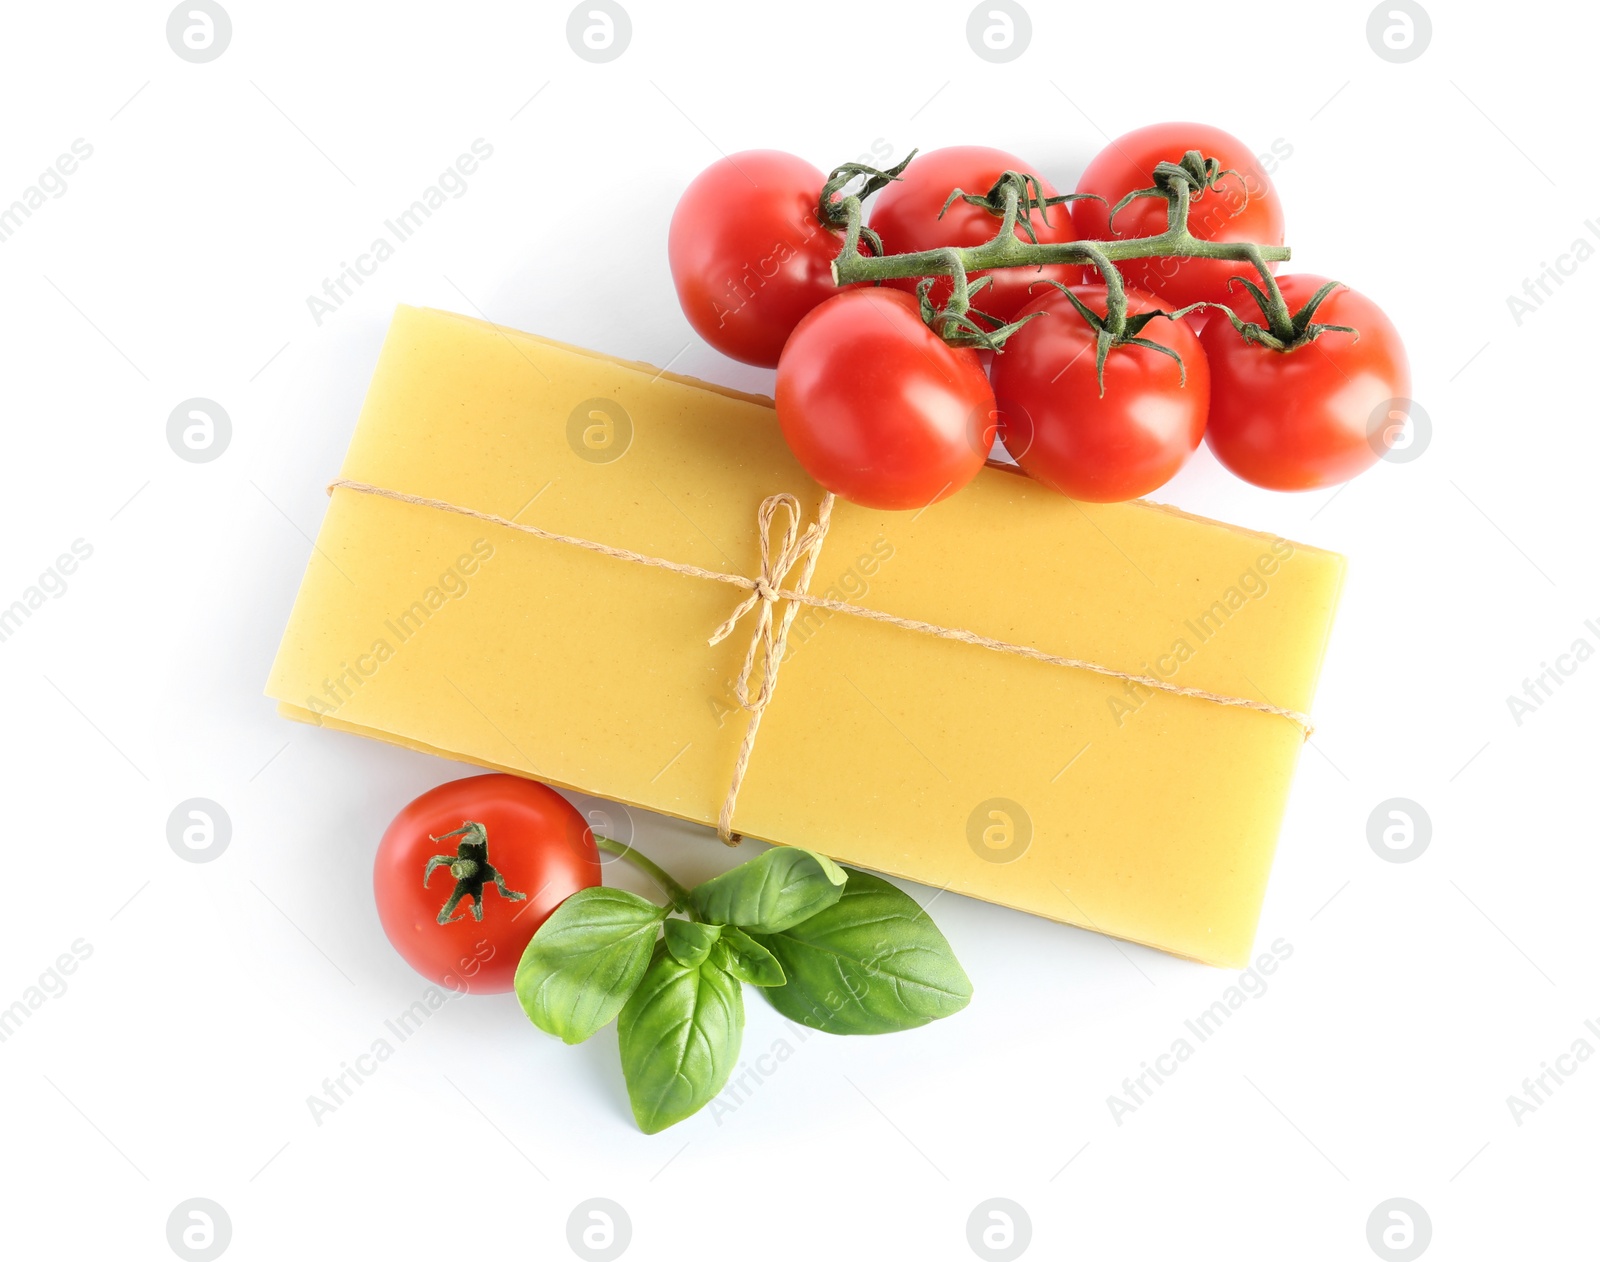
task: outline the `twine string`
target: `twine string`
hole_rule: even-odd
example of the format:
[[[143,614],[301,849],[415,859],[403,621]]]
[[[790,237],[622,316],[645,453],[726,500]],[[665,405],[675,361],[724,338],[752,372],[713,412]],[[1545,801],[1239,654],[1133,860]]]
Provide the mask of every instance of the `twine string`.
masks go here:
[[[712,646],[724,641],[753,609],[757,618],[735,686],[736,699],[750,715],[719,817],[718,834],[727,844],[738,844],[731,826],[734,809],[764,712],[772,700],[790,629],[801,606],[828,610],[990,650],[1114,679],[1173,695],[1285,718],[1299,727],[1307,740],[1315,730],[1308,714],[1258,700],[1179,685],[1157,677],[1122,671],[1091,661],[1047,653],[1036,648],[810,594],[808,588],[829,527],[835,496],[826,492],[816,520],[802,529],[800,502],[788,492],[767,496],[757,513],[761,563],[756,577],[726,573],[548,530],[462,505],[403,492],[341,477],[328,484],[328,493],[341,489],[452,513],[617,559],[745,589],[746,594],[708,639]],[[783,584],[798,564],[799,572],[793,588]],[[774,544],[774,527],[781,512],[784,516]],[[759,684],[752,693],[750,684],[759,666]],[[784,601],[783,613],[776,614],[773,606]]]
[[[802,565],[795,594],[806,593],[831,519],[834,496],[830,491],[823,497],[817,520],[800,532],[801,509],[798,500],[790,494],[776,494],[764,500],[758,512],[761,565],[754,587],[710,637],[709,643],[714,646],[732,633],[743,616],[756,607],[757,620],[742,667],[735,680],[736,699],[749,716],[718,821],[718,835],[725,843],[736,844],[732,828],[733,812],[766,707],[770,703],[785,652],[788,634],[802,603],[786,598],[782,616],[774,618],[774,605],[789,592],[780,585],[797,562]],[[781,509],[786,519],[778,549],[772,548],[771,533],[773,519]],[[759,657],[761,683],[753,697],[748,688]]]

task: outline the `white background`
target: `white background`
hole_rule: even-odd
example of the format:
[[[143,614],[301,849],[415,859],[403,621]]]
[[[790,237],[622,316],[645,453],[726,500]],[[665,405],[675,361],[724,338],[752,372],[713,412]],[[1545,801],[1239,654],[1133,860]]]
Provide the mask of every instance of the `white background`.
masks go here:
[[[1596,456],[1593,327],[1600,263],[1588,262],[1518,325],[1506,301],[1600,218],[1590,98],[1595,18],[1574,6],[1433,4],[1433,43],[1410,64],[1389,64],[1368,47],[1366,3],[1095,6],[1032,3],[1032,47],[1011,65],[985,63],[967,46],[967,3],[853,3],[846,8],[631,0],[632,44],[610,65],[580,61],[565,40],[565,4],[229,2],[232,45],[210,65],[182,61],[165,42],[165,4],[7,5],[0,34],[0,206],[82,137],[94,153],[0,250],[0,413],[4,418],[0,605],[15,599],[77,538],[94,554],[0,650],[9,881],[0,920],[0,1007],[20,997],[78,938],[93,954],[0,1048],[0,1185],[8,1257],[167,1258],[167,1215],[189,1197],[214,1199],[233,1223],[228,1257],[565,1257],[568,1213],[595,1195],[626,1208],[636,1256],[969,1258],[967,1216],[991,1196],[1016,1201],[1032,1223],[1031,1258],[1368,1258],[1367,1216],[1391,1196],[1425,1208],[1437,1258],[1592,1257],[1600,1058],[1585,1062],[1519,1127],[1505,1101],[1600,1021],[1594,929],[1597,659],[1518,726],[1505,701],[1600,618],[1591,493]],[[394,303],[438,305],[749,389],[771,383],[694,340],[672,297],[664,244],[675,196],[720,151],[782,147],[827,167],[873,149],[986,142],[1021,154],[1064,187],[1111,135],[1184,116],[1293,152],[1277,171],[1297,267],[1344,279],[1378,300],[1404,332],[1433,440],[1413,463],[1383,464],[1336,494],[1280,495],[1244,487],[1202,452],[1157,499],[1348,554],[1350,576],[1258,938],[1294,948],[1270,984],[1120,1126],[1106,1100],[1235,980],[1232,975],[948,894],[931,907],[977,987],[969,1010],[913,1034],[801,1042],[752,994],[745,1060],[788,1038],[796,1052],[737,1109],[645,1137],[629,1118],[611,1030],[569,1049],[531,1029],[510,996],[451,1003],[319,1127],[305,1103],[424,989],[382,938],[368,891],[375,839],[400,805],[465,768],[280,720],[260,691]],[[495,156],[352,300],[317,327],[304,301],[480,136]],[[193,395],[221,402],[235,433],[214,464],[183,463],[165,442],[168,412]],[[216,862],[187,864],[167,846],[167,815],[195,795],[224,805],[234,837]],[[1386,863],[1367,844],[1368,815],[1396,795],[1421,804],[1434,831],[1420,859]],[[736,860],[702,830],[641,818],[643,847],[692,881]]]

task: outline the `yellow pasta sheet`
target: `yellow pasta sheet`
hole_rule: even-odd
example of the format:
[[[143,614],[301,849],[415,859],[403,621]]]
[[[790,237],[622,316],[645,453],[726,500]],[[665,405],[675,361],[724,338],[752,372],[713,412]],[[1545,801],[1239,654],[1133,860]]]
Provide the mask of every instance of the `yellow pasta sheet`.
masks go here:
[[[1292,721],[809,608],[798,617],[737,805],[736,830],[1223,966],[1247,961],[1303,733]],[[704,823],[716,822],[747,720],[732,692],[756,619],[713,648],[706,641],[744,594],[728,585],[619,560],[425,506],[339,489],[334,492],[267,686],[286,714]],[[398,309],[339,476],[659,557],[743,576],[758,573],[757,508],[770,493],[792,492],[812,520],[823,494],[788,454],[769,402],[438,310]],[[1209,691],[1309,711],[1344,571],[1340,556],[1145,503],[1080,505],[1005,470],[987,469],[964,491],[920,513],[881,513],[838,502],[810,587],[813,593]]]

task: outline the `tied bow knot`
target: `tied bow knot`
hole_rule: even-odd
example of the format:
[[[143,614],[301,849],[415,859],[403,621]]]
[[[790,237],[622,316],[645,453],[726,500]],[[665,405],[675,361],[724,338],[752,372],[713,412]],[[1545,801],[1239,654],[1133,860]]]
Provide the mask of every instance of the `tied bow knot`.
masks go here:
[[[795,496],[783,492],[765,498],[757,515],[761,565],[757,576],[750,581],[750,591],[711,635],[709,643],[714,646],[730,636],[745,615],[756,609],[757,619],[744,664],[735,681],[735,692],[742,709],[756,713],[770,701],[787,634],[799,607],[790,601],[780,618],[775,612],[775,603],[788,594],[782,585],[790,571],[803,560],[805,564],[798,585],[801,594],[808,586],[819,546],[826,533],[832,497],[827,497],[816,521],[801,530],[801,507]],[[762,684],[753,697],[750,692],[750,682],[759,658]],[[774,525],[780,513],[784,516],[781,529],[774,541]]]
[[[735,837],[731,829],[733,810],[765,708],[771,702],[790,629],[800,607],[792,597],[805,595],[829,524],[834,495],[825,494],[816,521],[801,529],[801,507],[795,496],[780,492],[764,499],[757,514],[761,565],[756,578],[748,580],[750,591],[710,636],[711,646],[726,640],[746,614],[756,611],[756,622],[741,669],[735,679],[735,697],[750,716],[718,823],[719,836],[732,845]],[[782,584],[796,565],[800,566],[796,590],[790,592]],[[752,695],[750,681],[760,661],[760,685]],[[784,520],[775,540],[774,525],[781,512]],[[775,611],[779,599],[787,601],[781,615]]]

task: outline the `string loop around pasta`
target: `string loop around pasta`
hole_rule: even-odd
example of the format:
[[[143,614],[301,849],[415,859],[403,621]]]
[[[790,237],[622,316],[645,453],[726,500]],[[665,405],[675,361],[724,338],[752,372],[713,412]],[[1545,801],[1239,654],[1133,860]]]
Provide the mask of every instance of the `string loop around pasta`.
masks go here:
[[[766,497],[757,511],[761,566],[756,577],[726,573],[552,531],[469,507],[340,477],[328,485],[328,493],[341,489],[456,514],[550,541],[578,547],[613,558],[744,589],[747,593],[708,639],[713,646],[730,636],[742,619],[754,609],[757,619],[741,670],[735,680],[736,698],[749,715],[718,821],[718,834],[726,844],[738,844],[731,822],[764,712],[772,700],[791,625],[802,606],[823,609],[1039,662],[1091,673],[1173,695],[1283,718],[1298,726],[1307,740],[1315,730],[1308,714],[1254,699],[1179,685],[1153,676],[1119,670],[1092,661],[1053,654],[1031,647],[811,594],[808,588],[829,528],[835,497],[826,492],[815,521],[801,529],[802,511],[797,498],[785,492]],[[783,585],[797,565],[800,571],[793,587]],[[752,694],[750,686],[759,668],[759,684]],[[780,512],[783,523],[774,535]]]

